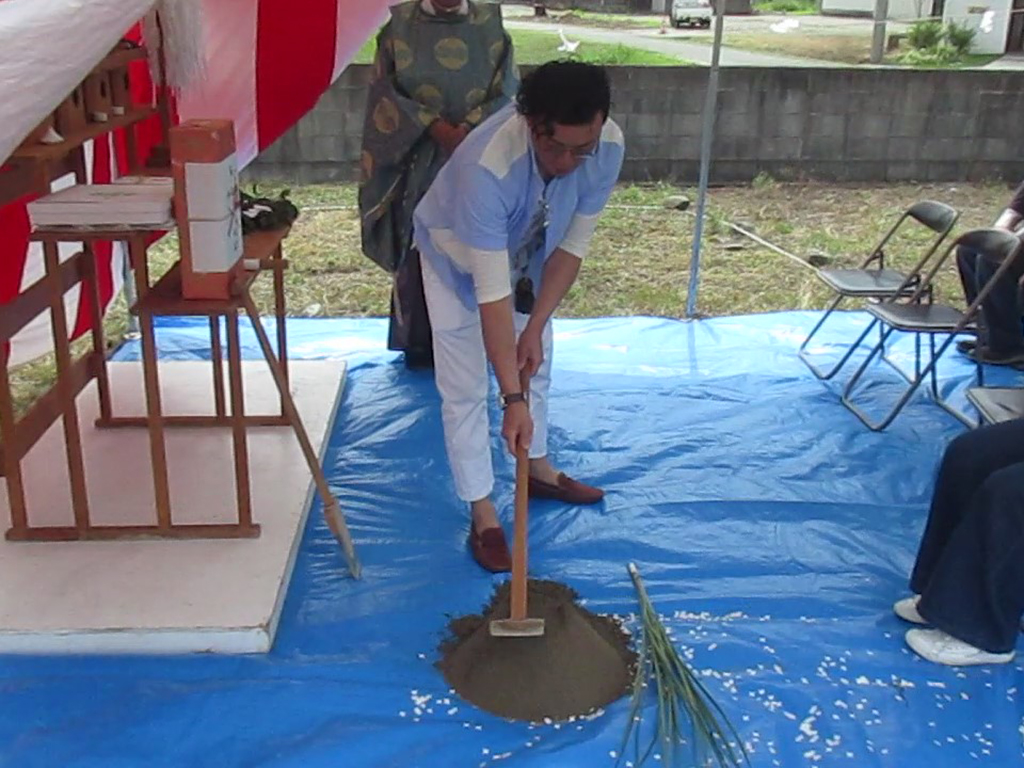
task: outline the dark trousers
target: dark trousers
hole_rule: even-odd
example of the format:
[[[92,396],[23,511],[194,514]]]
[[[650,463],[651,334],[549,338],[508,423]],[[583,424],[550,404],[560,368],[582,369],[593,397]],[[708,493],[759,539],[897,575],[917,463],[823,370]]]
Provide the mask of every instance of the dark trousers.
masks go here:
[[[432,331],[425,301],[419,252],[412,248],[405,256],[395,273],[391,303],[388,349],[404,351],[406,365],[412,368],[433,367]]]
[[[1014,649],[1024,606],[1024,419],[984,426],[959,436],[948,446],[941,463],[927,524],[910,581],[911,590],[922,595],[918,608],[921,615],[938,628],[959,639],[995,654]]]
[[[982,303],[981,312],[983,329],[980,338],[982,344],[994,352],[1005,353],[1024,351],[1024,334],[1022,330],[1019,281],[1024,269],[1024,259],[1017,259],[992,288]],[[973,302],[981,289],[992,277],[999,265],[982,258],[976,252],[960,246],[957,250],[956,258],[962,284],[968,305]]]

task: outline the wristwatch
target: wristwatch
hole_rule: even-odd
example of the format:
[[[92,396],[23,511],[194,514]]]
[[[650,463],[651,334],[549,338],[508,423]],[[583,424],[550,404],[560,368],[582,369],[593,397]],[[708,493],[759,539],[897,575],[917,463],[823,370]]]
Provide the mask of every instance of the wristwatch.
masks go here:
[[[519,402],[526,402],[526,395],[522,392],[505,394],[503,393],[499,394],[499,402],[502,410],[506,409],[511,404]]]

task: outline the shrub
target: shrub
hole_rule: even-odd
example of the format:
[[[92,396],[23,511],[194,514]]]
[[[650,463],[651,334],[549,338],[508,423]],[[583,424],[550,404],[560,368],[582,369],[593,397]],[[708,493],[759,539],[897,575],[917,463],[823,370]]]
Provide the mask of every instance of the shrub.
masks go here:
[[[912,25],[908,33],[907,38],[912,48],[925,51],[937,48],[943,37],[943,30],[941,22],[937,20],[925,20],[916,22]]]
[[[946,41],[955,52],[961,56],[969,54],[971,48],[976,35],[976,31],[965,24],[962,25],[955,22],[951,22],[946,26],[945,33],[945,37]]]
[[[943,43],[929,50],[913,49],[901,55],[899,59],[902,64],[917,67],[927,67],[932,66],[943,67],[960,60],[958,53],[951,47]]]

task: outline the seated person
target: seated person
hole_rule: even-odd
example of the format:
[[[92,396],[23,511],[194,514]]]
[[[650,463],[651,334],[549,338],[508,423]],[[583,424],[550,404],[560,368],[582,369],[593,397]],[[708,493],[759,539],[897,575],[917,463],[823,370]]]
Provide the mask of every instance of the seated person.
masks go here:
[[[957,343],[957,350],[983,363],[1024,367],[1024,333],[1021,322],[1020,281],[1024,273],[1024,258],[1019,258],[987,295],[982,304],[978,341],[968,339]],[[976,252],[960,247],[957,251],[957,263],[967,302],[972,304],[980,290],[993,275],[998,266],[981,258]],[[1019,232],[1024,218],[1024,181],[1017,188],[1007,207],[992,226],[996,228]]]
[[[1024,418],[985,426],[958,436],[947,448],[940,466],[926,527],[909,584],[914,594],[895,603],[894,612],[905,621],[932,627],[908,630],[905,642],[918,654],[931,661],[952,666],[1006,663],[1012,661],[1024,603]]]

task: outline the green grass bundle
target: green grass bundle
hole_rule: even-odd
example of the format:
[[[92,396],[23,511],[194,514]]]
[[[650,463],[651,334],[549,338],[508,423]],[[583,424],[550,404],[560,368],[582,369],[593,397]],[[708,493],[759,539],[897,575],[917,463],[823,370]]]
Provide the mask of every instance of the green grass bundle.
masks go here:
[[[701,767],[717,765],[721,768],[736,768],[750,763],[742,741],[726,715],[679,654],[651,602],[636,565],[630,562],[628,569],[638,593],[642,633],[637,650],[638,658],[633,687],[631,709],[618,760],[622,762],[632,740],[633,766],[639,768],[660,745],[661,765],[673,766],[686,757],[680,746],[688,742],[691,746],[692,765]],[[645,692],[652,687],[657,698],[657,720],[655,732],[647,746],[642,749],[640,731]]]

